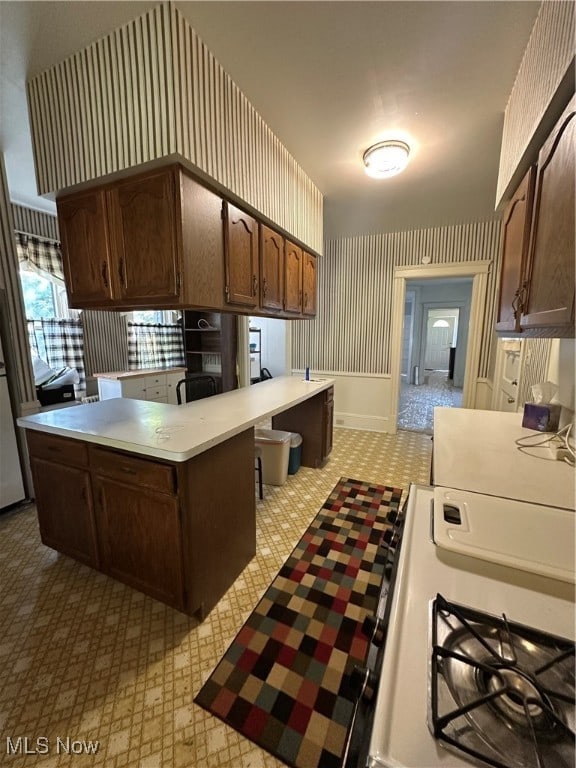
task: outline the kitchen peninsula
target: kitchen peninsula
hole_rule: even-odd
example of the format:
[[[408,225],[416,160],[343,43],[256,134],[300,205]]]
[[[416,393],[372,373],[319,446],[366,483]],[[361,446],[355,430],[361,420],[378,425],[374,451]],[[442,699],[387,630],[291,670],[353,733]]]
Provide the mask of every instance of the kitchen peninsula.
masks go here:
[[[303,456],[303,465],[321,466],[332,443],[313,434],[321,423],[324,437],[332,430],[332,423],[326,424],[326,414],[332,415],[333,380],[302,381],[299,377],[282,377],[180,406],[122,397],[21,418],[17,422],[26,431],[42,540],[45,544],[182,611],[202,621],[255,554],[256,536],[254,469],[254,424],[282,413],[284,423],[292,417],[305,442],[313,449]],[[306,414],[318,415],[307,422],[302,419],[302,408]]]

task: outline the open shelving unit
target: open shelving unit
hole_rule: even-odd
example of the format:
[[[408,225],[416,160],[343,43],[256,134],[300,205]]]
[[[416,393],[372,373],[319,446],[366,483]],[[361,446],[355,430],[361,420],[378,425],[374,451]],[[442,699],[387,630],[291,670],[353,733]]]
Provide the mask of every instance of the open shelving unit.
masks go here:
[[[186,365],[188,375],[196,375],[208,374],[217,379],[219,392],[226,392],[237,388],[236,364],[237,352],[237,315],[204,311],[184,310],[182,318],[183,339]]]

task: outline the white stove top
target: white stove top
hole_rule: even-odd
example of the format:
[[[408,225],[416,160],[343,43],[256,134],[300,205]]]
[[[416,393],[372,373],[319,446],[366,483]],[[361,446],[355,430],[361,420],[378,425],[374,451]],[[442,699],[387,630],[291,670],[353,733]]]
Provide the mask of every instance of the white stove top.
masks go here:
[[[470,768],[470,759],[445,749],[430,733],[428,725],[428,692],[431,649],[431,604],[439,592],[448,600],[498,617],[505,613],[510,621],[575,641],[574,584],[451,551],[434,545],[431,535],[432,488],[413,486],[410,496],[390,620],[389,631],[380,678],[370,747],[371,765],[391,768]]]

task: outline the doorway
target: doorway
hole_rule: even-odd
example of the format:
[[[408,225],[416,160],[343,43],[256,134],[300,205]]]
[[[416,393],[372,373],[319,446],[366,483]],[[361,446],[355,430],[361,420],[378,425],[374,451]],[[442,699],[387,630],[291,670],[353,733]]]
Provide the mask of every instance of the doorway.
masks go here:
[[[462,403],[463,370],[460,364],[455,382],[456,352],[459,357],[459,363],[466,358],[467,336],[467,322],[469,318],[472,289],[472,278],[455,278],[451,280],[408,280],[406,286],[406,300],[402,347],[412,352],[412,365],[407,376],[404,361],[401,377],[399,409],[397,425],[399,429],[431,434],[433,430],[433,414],[435,406],[460,407]]]
[[[473,407],[479,358],[484,306],[486,301],[489,260],[440,265],[418,265],[396,268],[395,273],[393,304],[391,357],[391,414],[394,428],[431,432],[433,427],[432,414],[435,405],[463,407]],[[432,365],[426,370],[424,329],[427,325],[424,304],[428,304],[426,317],[430,317],[428,309],[459,310],[453,363],[453,379],[449,381],[450,365],[450,351],[447,371],[441,373],[442,365],[437,369]],[[407,426],[399,416],[406,406],[401,400],[403,390],[418,398],[428,412],[423,424]],[[436,293],[431,299],[429,291],[448,287],[466,286],[467,296],[465,300],[460,295],[456,301],[453,294]],[[411,341],[403,334],[411,325],[413,329]],[[445,318],[449,328],[457,321]],[[419,384],[412,384],[416,372]]]

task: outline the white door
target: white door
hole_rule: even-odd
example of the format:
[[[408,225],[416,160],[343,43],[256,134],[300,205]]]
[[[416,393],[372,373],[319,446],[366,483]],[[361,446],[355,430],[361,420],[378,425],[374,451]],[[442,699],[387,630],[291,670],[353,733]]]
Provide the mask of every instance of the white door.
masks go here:
[[[445,310],[427,309],[424,369],[435,370],[449,370],[450,347],[455,341],[459,309]]]

